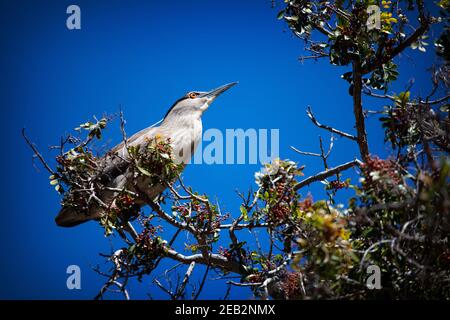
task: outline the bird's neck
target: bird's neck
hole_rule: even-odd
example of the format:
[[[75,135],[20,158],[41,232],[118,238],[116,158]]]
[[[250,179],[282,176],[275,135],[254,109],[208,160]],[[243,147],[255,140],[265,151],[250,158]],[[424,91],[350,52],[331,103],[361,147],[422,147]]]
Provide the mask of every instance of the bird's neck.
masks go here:
[[[184,163],[188,163],[195,151],[202,137],[202,124],[201,117],[189,115],[184,117],[172,117],[174,118],[167,117],[161,125],[158,131],[163,136],[170,139],[174,154],[176,155],[177,159]]]
[[[190,128],[197,127],[200,123],[200,126],[202,122],[201,119],[201,113],[199,112],[197,113],[192,113],[184,115],[171,115],[169,114],[164,120],[161,125],[161,128],[168,128],[176,130],[176,129],[189,130]]]
[[[192,140],[196,142],[196,144],[202,135],[202,122],[201,117],[193,114],[180,117],[167,117],[163,122],[160,127],[158,131],[164,136],[169,138],[173,141],[184,140],[182,141]]]

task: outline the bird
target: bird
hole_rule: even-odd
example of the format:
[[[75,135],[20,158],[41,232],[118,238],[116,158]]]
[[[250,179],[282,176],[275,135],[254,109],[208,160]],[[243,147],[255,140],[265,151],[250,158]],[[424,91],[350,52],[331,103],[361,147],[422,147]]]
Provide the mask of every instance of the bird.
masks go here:
[[[100,159],[109,168],[103,178],[108,190],[99,195],[100,200],[106,204],[110,204],[119,191],[110,191],[125,188],[132,191],[135,182],[140,191],[144,192],[150,199],[154,199],[167,189],[165,184],[152,185],[147,181],[141,179],[130,184],[130,170],[126,171],[130,157],[127,151],[129,147],[146,145],[151,138],[165,138],[170,144],[175,161],[182,163],[184,167],[190,160],[200,142],[202,135],[202,115],[217,97],[238,83],[232,82],[207,92],[191,91],[174,102],[165,115],[159,126],[150,126],[138,132],[114,147]],[[61,227],[73,227],[88,221],[100,219],[107,212],[98,204],[90,208],[87,212],[78,210],[74,207],[63,206],[55,218],[56,224]],[[143,206],[144,202],[137,202],[138,205]]]

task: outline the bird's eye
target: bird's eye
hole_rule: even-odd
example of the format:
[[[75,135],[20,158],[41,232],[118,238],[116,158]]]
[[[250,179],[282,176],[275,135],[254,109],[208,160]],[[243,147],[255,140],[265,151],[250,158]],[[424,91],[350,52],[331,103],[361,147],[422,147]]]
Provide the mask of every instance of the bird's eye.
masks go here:
[[[193,99],[197,97],[197,93],[193,92],[189,94],[189,98]]]

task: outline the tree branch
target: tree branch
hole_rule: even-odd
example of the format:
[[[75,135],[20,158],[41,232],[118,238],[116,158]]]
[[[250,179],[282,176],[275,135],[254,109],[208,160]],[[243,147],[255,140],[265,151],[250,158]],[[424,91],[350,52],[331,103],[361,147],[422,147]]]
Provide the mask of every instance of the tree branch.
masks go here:
[[[35,156],[37,156],[40,161],[44,166],[50,174],[55,175],[55,173],[47,163],[43,157],[32,142],[29,140],[25,133],[25,128],[23,128],[21,132],[26,142],[34,152]]]
[[[357,141],[357,138],[354,136],[345,132],[341,131],[329,126],[319,123],[315,117],[309,105],[306,111],[306,112],[308,116],[314,124],[318,127],[329,131],[338,135],[352,140]]]
[[[184,293],[186,286],[193,271],[196,264],[195,261],[191,262],[186,272],[180,287],[179,288],[174,296],[174,299],[178,299],[180,297],[184,295]]]
[[[362,78],[361,63],[358,58],[353,61],[353,88],[352,92],[353,98],[353,110],[355,118],[355,125],[357,132],[357,141],[362,159],[365,161],[369,158],[369,150],[366,131],[365,126],[365,120],[362,105],[361,92],[362,94]]]
[[[417,102],[406,102],[406,105],[411,106],[416,106],[420,104],[425,105],[432,105],[441,103],[446,101],[450,98],[450,94],[449,96],[448,94],[444,96],[434,100],[420,100]],[[363,93],[366,95],[377,98],[384,99],[388,99],[394,102],[402,102],[400,101],[402,100],[397,97],[391,95],[385,94],[379,94],[375,93],[366,86],[364,86],[365,91],[364,89]]]
[[[166,256],[174,260],[187,264],[194,262],[206,265],[211,264],[211,266],[215,266],[227,271],[233,272],[238,274],[242,274],[242,270],[239,264],[232,261],[228,261],[228,259],[218,254],[211,254],[206,258],[201,254],[196,254],[187,256],[182,254],[178,252],[173,249],[166,249],[165,252]]]
[[[364,75],[373,71],[384,64],[388,62],[403,51],[408,47],[419,39],[428,29],[430,24],[429,20],[422,16],[420,23],[422,24],[415,30],[415,32],[406,39],[399,44],[387,54],[376,58],[373,62],[368,64],[363,68],[361,70],[361,74]]]
[[[299,189],[312,183],[317,181],[321,181],[329,177],[355,166],[359,166],[362,164],[361,161],[356,159],[350,162],[345,163],[339,166],[320,172],[313,176],[307,178],[299,182],[294,186],[294,190],[299,190]]]

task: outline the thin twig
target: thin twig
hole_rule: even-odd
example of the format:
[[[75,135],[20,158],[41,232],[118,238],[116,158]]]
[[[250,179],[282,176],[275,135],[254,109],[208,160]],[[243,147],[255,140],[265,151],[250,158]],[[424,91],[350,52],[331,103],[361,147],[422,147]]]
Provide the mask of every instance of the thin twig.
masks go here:
[[[291,149],[298,153],[302,155],[311,156],[320,157],[320,154],[311,152],[305,152],[298,149],[292,146],[290,146]]]
[[[208,275],[210,268],[211,265],[209,260],[208,259],[208,264],[207,266],[201,282],[198,290],[193,299],[193,300],[197,300],[199,296],[203,289],[206,282],[207,275]]]
[[[180,287],[177,291],[174,297],[174,299],[178,299],[180,297],[184,295],[184,293],[186,286],[193,271],[196,264],[195,261],[191,262],[186,272]]]
[[[318,121],[315,117],[309,105],[306,111],[308,116],[314,124],[318,127],[329,131],[338,135],[352,140],[357,141],[357,139],[356,137],[352,135],[342,131],[326,125],[324,125],[318,122]]]
[[[23,136],[26,142],[34,152],[35,156],[37,156],[41,163],[43,164],[47,171],[53,175],[55,175],[55,173],[47,163],[41,154],[35,146],[29,139],[26,135],[25,132],[25,128],[23,128],[21,132],[22,132],[22,136]]]

